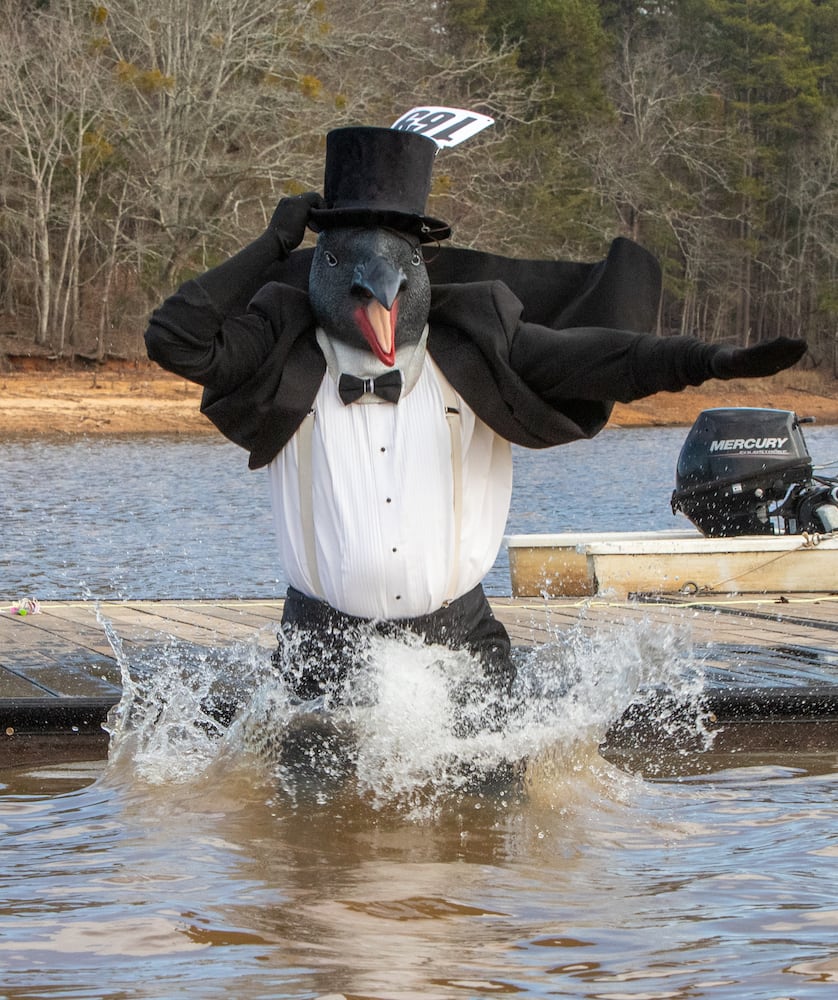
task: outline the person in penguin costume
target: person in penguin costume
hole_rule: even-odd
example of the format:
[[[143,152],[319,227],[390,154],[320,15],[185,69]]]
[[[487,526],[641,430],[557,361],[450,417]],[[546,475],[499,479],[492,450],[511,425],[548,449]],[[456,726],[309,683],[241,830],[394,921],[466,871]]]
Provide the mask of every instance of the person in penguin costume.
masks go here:
[[[660,293],[660,269],[649,254],[630,240],[618,239],[598,264],[515,260],[469,250],[436,247],[427,265],[422,247],[449,238],[449,226],[425,214],[437,145],[420,133],[373,127],[345,127],[327,134],[324,192],[281,199],[265,233],[230,259],[184,285],[153,313],[146,335],[148,355],[161,366],[204,386],[202,410],[228,438],[250,451],[250,468],[267,467],[280,562],[289,580],[276,658],[296,696],[304,700],[335,692],[365,655],[365,636],[410,630],[432,643],[470,652],[489,691],[503,703],[515,677],[508,634],[491,612],[481,584],[502,543],[512,488],[511,443],[538,449],[596,435],[606,424],[614,401],[626,402],[713,379],[767,376],[796,363],[806,351],[805,341],[781,337],[745,350],[713,345],[689,337],[652,335]],[[308,227],[319,234],[315,249],[297,250]]]

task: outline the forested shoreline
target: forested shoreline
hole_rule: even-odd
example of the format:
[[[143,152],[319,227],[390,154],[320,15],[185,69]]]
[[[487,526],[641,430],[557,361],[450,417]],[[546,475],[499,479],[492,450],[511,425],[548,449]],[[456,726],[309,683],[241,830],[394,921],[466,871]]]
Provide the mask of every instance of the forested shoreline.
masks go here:
[[[658,331],[746,345],[782,333],[808,338],[811,363],[835,374],[838,303],[838,0],[688,0],[656,3],[580,0],[446,0],[419,6],[404,0],[275,0],[115,0],[106,4],[61,0],[0,0],[0,352],[27,344],[56,357],[139,357],[148,311],[177,285],[259,234],[279,197],[321,187],[326,132],[343,124],[391,125],[406,109],[422,104],[464,107],[492,115],[496,126],[438,157],[429,211],[453,224],[455,244],[517,256],[592,260],[603,256],[611,238],[628,235],[650,249],[664,265],[665,293]]]

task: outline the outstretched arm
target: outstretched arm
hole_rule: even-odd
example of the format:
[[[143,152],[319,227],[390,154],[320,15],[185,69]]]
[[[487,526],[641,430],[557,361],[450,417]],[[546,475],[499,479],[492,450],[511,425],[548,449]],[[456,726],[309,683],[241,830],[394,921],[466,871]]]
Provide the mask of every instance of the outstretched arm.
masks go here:
[[[319,194],[309,193],[280,201],[266,230],[260,237],[226,261],[197,278],[187,282],[154,312],[145,336],[149,357],[165,368],[200,384],[218,387],[238,384],[259,366],[273,346],[273,333],[260,316],[244,314],[240,303],[246,302],[266,283],[268,271],[276,261],[285,259],[302,242],[311,209],[322,204]]]
[[[579,328],[559,331],[521,323],[511,345],[512,365],[532,388],[550,404],[563,399],[612,400],[626,403],[662,391],[679,391],[689,385],[699,385],[710,379],[765,377],[792,366],[805,354],[806,342],[800,339],[781,337],[744,349],[708,344],[691,337],[665,337],[599,328]]]

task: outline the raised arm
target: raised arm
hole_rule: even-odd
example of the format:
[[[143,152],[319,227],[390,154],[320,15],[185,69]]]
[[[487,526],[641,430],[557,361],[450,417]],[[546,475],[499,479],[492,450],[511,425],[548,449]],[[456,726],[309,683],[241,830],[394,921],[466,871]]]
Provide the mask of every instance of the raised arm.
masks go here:
[[[260,237],[226,261],[197,278],[185,283],[153,313],[145,338],[149,357],[166,369],[203,385],[219,389],[239,384],[258,368],[273,346],[275,336],[268,323],[258,313],[245,313],[246,304],[266,282],[269,270],[279,260],[284,260],[302,242],[311,209],[323,202],[317,193],[308,193],[280,201],[266,230]]]

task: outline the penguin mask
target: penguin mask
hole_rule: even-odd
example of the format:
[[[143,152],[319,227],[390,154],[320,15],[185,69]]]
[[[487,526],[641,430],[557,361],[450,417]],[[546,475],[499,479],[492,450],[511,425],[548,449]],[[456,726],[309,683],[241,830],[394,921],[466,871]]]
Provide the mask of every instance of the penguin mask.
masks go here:
[[[388,384],[398,380],[395,369],[401,373],[401,391],[408,392],[421,372],[430,302],[430,285],[420,245],[449,237],[448,224],[425,213],[437,147],[433,141],[417,133],[370,127],[344,127],[327,134],[323,205],[310,213],[309,226],[319,234],[309,277],[309,296],[318,325],[318,340],[335,381],[348,374],[354,380],[376,378],[388,371]],[[365,391],[364,402],[374,401]]]
[[[341,369],[359,377],[372,377],[395,366],[410,367],[417,348],[422,345],[430,307],[430,283],[421,250],[415,238],[392,230],[377,228],[341,228],[321,232],[313,257],[309,281],[309,296],[318,326],[328,344],[325,351],[328,360],[339,357]]]

